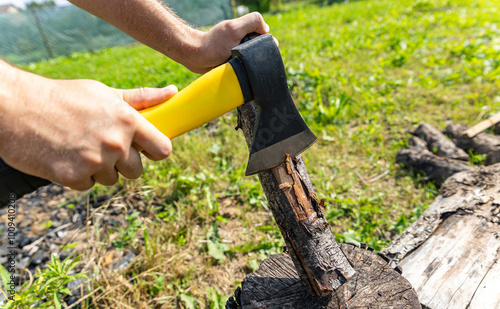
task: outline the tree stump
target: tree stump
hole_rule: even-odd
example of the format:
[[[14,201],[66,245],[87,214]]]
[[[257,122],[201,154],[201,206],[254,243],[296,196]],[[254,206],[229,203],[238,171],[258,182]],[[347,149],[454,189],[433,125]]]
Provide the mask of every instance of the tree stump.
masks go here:
[[[373,253],[372,249],[364,247],[360,248],[351,244],[342,244],[341,248],[356,271],[356,274],[332,294],[322,297],[312,297],[308,294],[297,273],[289,255],[285,253],[273,255],[268,259],[262,262],[259,269],[250,275],[243,281],[241,290],[237,291],[236,296],[227,304],[226,309],[270,309],[291,308],[304,309],[377,308],[383,309],[421,308],[417,296],[408,281],[400,275],[400,268],[393,269],[387,263],[387,257]]]
[[[382,251],[392,259],[391,264],[400,266],[408,280],[417,292],[423,308],[434,309],[448,308],[459,309],[466,308],[471,309],[500,308],[500,264],[498,260],[500,256],[500,164],[482,167],[469,171],[460,172],[447,179],[440,190],[440,194],[419,219]]]

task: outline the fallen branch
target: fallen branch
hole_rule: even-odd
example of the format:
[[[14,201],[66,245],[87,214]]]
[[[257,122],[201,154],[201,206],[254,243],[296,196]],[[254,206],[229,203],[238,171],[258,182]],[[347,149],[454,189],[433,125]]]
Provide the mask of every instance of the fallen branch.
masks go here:
[[[426,123],[422,123],[416,130],[411,133],[417,136],[425,141],[427,145],[427,149],[433,153],[439,156],[446,157],[451,159],[467,161],[471,160],[466,152],[458,147],[449,139],[442,133],[436,128],[431,125]]]
[[[425,149],[411,146],[410,148],[404,148],[399,150],[395,161],[404,165],[405,167],[410,168],[416,171],[421,171],[425,172],[426,176],[423,180],[425,181],[434,180],[437,184],[441,184],[447,178],[458,172],[472,170],[473,168],[462,161],[454,160],[447,158],[438,156]]]

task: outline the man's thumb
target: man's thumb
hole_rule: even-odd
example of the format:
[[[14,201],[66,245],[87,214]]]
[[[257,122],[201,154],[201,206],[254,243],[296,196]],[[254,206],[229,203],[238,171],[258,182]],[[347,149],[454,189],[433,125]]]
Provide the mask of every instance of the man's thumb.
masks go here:
[[[138,110],[144,109],[164,102],[174,96],[178,91],[177,87],[174,85],[170,85],[163,88],[150,88],[144,87],[135,89],[121,90],[123,100],[135,109]]]

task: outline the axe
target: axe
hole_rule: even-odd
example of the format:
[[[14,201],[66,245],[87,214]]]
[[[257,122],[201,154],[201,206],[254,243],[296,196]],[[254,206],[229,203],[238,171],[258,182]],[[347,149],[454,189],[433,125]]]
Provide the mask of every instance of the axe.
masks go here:
[[[172,139],[196,128],[222,115],[247,102],[253,102],[257,107],[257,115],[246,173],[247,176],[277,166],[285,161],[287,155],[295,157],[312,145],[317,139],[305,123],[296,108],[288,88],[285,71],[280,52],[271,35],[267,34],[250,40],[235,47],[232,51],[232,59],[203,75],[167,101],[139,112],[164,134]],[[0,207],[3,207],[24,195],[33,191],[42,186],[50,184],[50,181],[15,170],[0,159]]]

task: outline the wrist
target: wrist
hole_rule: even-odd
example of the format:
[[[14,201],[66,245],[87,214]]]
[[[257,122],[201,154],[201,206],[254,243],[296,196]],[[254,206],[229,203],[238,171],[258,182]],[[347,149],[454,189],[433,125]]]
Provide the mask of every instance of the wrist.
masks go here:
[[[3,126],[7,123],[7,118],[10,118],[9,113],[15,100],[16,84],[20,83],[20,74],[19,70],[13,67],[0,59],[0,132],[4,131],[3,130]]]
[[[15,115],[15,106],[18,104],[16,96],[17,90],[17,85],[22,82],[22,78],[20,70],[1,60],[0,61],[0,140],[2,141],[0,144],[0,157],[4,157],[8,149],[6,140],[10,137],[12,132],[15,128],[17,121],[17,115]]]
[[[188,25],[183,24],[173,29],[169,29],[167,33],[165,33],[165,37],[161,51],[165,55],[176,62],[181,64],[192,71],[196,71],[196,69],[203,61],[203,54],[204,40],[206,40],[206,32],[196,29],[195,29]]]

